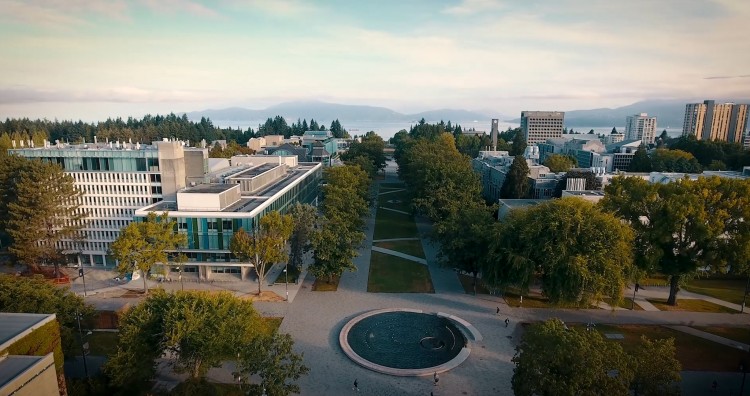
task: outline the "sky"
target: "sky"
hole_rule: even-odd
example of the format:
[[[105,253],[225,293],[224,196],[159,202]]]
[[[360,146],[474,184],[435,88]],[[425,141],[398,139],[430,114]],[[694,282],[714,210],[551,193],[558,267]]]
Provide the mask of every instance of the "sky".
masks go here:
[[[229,0],[203,1],[193,0],[0,0],[0,117],[18,117],[101,120],[111,117],[188,111],[235,106],[260,109],[285,101],[309,100],[388,107],[405,113],[444,108],[475,110],[488,114],[518,116],[522,110],[566,110],[621,106],[645,99],[710,99],[750,97],[750,32],[750,0],[638,0],[618,1],[574,0],[381,0],[375,1]]]

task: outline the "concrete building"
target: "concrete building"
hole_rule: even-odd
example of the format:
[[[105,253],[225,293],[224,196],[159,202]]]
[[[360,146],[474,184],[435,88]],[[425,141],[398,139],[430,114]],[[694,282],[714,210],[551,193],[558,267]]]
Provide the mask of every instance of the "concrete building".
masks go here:
[[[604,198],[604,191],[594,190],[579,190],[581,191],[564,190],[561,195],[564,199],[564,197],[574,197],[582,199],[590,202],[595,203],[599,201]]]
[[[472,161],[472,166],[475,172],[479,174],[482,185],[482,194],[485,199],[490,202],[494,202],[500,199],[500,192],[503,184],[513,162],[514,157],[508,155],[508,151],[481,151],[479,156]],[[527,164],[529,167],[528,182],[529,186],[529,196],[533,198],[544,199],[548,199],[553,197],[558,181],[562,178],[563,174],[558,174],[552,173],[548,167],[537,164],[535,160],[527,157]]]
[[[748,116],[748,105],[729,103],[717,104],[712,100],[706,100],[702,103],[687,104],[685,114],[683,128],[683,136],[693,135],[699,140],[715,140],[739,143],[743,144],[743,138],[746,128]]]
[[[521,116],[520,127],[529,145],[547,141],[547,139],[561,137],[563,132],[564,118],[564,112],[544,111],[522,111]]]
[[[657,121],[656,117],[649,117],[647,113],[642,113],[626,117],[626,123],[624,139],[633,140],[640,140],[646,145],[654,144],[656,135]]]
[[[61,393],[58,387],[58,373],[56,372],[54,352],[50,350],[44,350],[45,346],[38,342],[40,332],[49,337],[54,336],[55,331],[45,331],[50,326],[57,327],[55,314],[0,313],[0,395],[28,396],[51,395],[57,395]],[[56,334],[57,339],[47,344],[51,349],[60,344],[59,329]],[[8,350],[18,351],[20,348],[28,354],[17,354],[9,355]],[[62,387],[66,386],[63,380]],[[61,363],[63,357],[59,356]]]
[[[68,256],[68,262],[99,266],[114,266],[116,261],[108,255],[110,244],[118,237],[120,230],[131,222],[136,209],[164,200],[174,200],[178,191],[185,188],[189,179],[202,178],[208,169],[208,149],[188,148],[183,141],[170,141],[166,139],[149,145],[115,142],[74,145],[46,143],[44,147],[8,150],[12,154],[59,164],[65,172],[73,177],[75,184],[83,193],[80,202],[80,210],[84,216],[82,227],[84,237],[83,241],[63,240],[58,247]]]
[[[617,132],[619,133],[612,133],[609,135],[603,136],[605,137],[600,140],[606,145],[615,144],[621,142],[625,140],[625,133],[621,133]]]
[[[252,230],[258,226],[260,218],[270,211],[279,211],[283,213],[295,202],[317,204],[323,165],[319,163],[299,163],[293,167],[280,162],[234,168],[222,176],[219,183],[203,184],[181,190],[176,194],[176,200],[166,200],[138,209],[135,213],[136,220],[141,221],[152,212],[161,213],[167,211],[169,216],[177,221],[177,232],[187,235],[187,246],[180,250],[189,258],[183,270],[185,276],[193,276],[203,279],[246,279],[252,267],[247,263],[240,263],[230,254],[229,245],[232,237],[239,229]],[[169,270],[177,272],[177,267]]]

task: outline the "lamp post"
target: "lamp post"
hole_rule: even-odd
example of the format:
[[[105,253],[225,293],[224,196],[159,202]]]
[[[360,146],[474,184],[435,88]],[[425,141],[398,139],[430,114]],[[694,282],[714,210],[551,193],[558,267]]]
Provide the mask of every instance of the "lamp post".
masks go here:
[[[750,274],[748,274],[748,281],[746,284],[745,290],[743,296],[743,301],[741,307],[741,313],[744,313],[744,309],[746,304],[746,300],[749,292],[750,292]]]
[[[87,379],[89,376],[88,372],[86,356],[87,352],[87,343],[84,343],[84,340],[81,325],[81,314],[76,310],[76,316],[79,332],[79,334],[81,345],[83,362],[85,375]]]
[[[85,298],[87,295],[86,285],[85,280],[85,272],[82,266],[82,263],[79,263],[79,267],[78,272],[80,278],[81,276],[83,283],[83,294]]]
[[[744,390],[746,375],[748,370],[747,367],[747,362],[743,359],[740,363],[739,368],[743,375],[740,390],[740,396],[744,396]]]
[[[635,302],[635,296],[640,287],[639,283],[635,283],[633,290],[633,297],[631,303],[631,310],[634,310]]]
[[[285,285],[286,299],[287,303],[289,301],[288,284],[288,263],[289,262],[285,263],[285,267],[284,271],[285,275]]]

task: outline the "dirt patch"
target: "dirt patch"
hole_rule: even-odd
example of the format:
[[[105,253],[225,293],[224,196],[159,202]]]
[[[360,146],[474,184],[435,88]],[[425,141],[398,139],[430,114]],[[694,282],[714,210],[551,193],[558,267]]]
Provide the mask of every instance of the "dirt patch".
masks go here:
[[[142,290],[127,290],[126,292],[119,296],[119,297],[126,298],[138,298],[146,296]]]
[[[285,301],[285,298],[279,295],[272,291],[263,291],[259,294],[255,293],[247,294],[240,298],[253,301],[268,302],[278,302]]]

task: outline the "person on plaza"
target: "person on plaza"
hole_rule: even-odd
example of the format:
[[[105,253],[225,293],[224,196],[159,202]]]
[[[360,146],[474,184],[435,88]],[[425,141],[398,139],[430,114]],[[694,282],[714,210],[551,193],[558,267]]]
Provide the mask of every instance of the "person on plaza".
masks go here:
[[[437,372],[435,372],[433,377],[434,379],[434,386],[437,386],[438,384],[439,378]]]
[[[358,381],[359,380],[355,379],[353,385],[354,385],[353,390],[359,391],[358,385]]]
[[[499,307],[499,305],[496,309],[496,315],[499,315],[500,310]]]
[[[505,327],[507,328],[509,325],[509,318],[506,318],[505,321]]]

